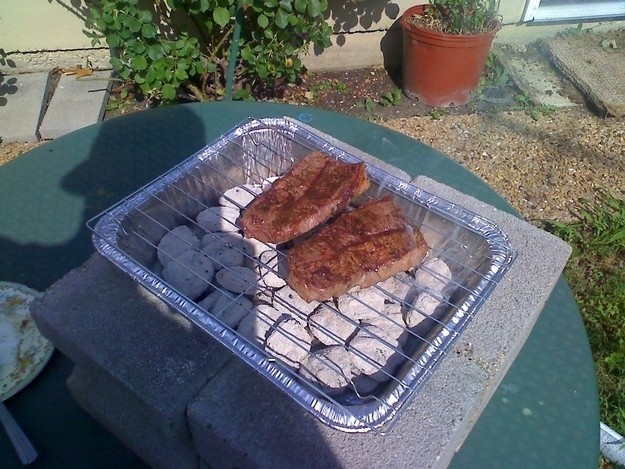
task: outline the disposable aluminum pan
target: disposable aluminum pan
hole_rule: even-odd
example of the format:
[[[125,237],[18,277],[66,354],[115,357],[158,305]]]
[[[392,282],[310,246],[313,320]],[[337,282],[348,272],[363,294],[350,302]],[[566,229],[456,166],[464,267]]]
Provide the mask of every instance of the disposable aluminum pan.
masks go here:
[[[489,221],[405,182],[367,163],[371,188],[353,204],[390,194],[410,223],[421,231],[429,247],[428,256],[420,268],[404,272],[363,292],[355,291],[322,304],[307,304],[284,284],[284,257],[289,246],[261,245],[263,253],[275,254],[271,262],[244,246],[233,242],[229,256],[242,258],[245,265],[259,276],[252,281],[253,288],[226,287],[223,278],[243,278],[243,271],[210,254],[214,269],[223,275],[197,274],[160,243],[175,227],[186,226],[201,243],[194,241],[184,249],[201,251],[207,238],[217,238],[224,229],[239,239],[236,222],[226,216],[214,229],[199,221],[199,213],[224,203],[230,190],[258,191],[310,152],[320,150],[338,160],[355,163],[360,159],[290,119],[247,119],[226,134],[89,222],[96,249],[113,263],[214,338],[327,425],[346,432],[389,431],[409,399],[414,396],[506,272],[516,256],[504,233]],[[203,280],[199,294],[166,280],[166,262]],[[243,334],[243,323],[251,321],[256,335]],[[331,348],[345,360],[323,359]],[[281,312],[278,318],[259,313],[268,309]],[[242,210],[244,204],[229,199],[229,206]],[[217,311],[215,299],[227,300]],[[325,320],[316,319],[325,307]],[[266,281],[265,274],[272,276],[272,282]],[[276,348],[279,341],[287,350]],[[314,359],[319,366],[312,371]]]

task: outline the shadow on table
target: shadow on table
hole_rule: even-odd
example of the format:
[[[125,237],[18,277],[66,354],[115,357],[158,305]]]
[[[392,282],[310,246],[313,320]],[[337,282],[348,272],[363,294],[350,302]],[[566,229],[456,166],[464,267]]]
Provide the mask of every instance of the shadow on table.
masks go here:
[[[137,190],[200,149],[215,137],[215,130],[208,131],[203,121],[187,106],[180,105],[141,112],[113,119],[72,133],[40,146],[0,169],[0,211],[2,223],[0,227],[0,279],[23,283],[42,292],[58,279],[87,260],[94,251],[90,232],[85,225],[87,221],[108,207]],[[79,457],[92,450],[95,455],[102,449],[102,441],[111,442],[110,436],[80,430],[94,425],[82,412],[68,412],[72,417],[64,419],[65,411],[58,407],[49,418],[59,425],[54,435],[36,414],[39,405],[32,402],[33,396],[42,396],[49,392],[67,394],[67,390],[60,384],[68,372],[67,359],[57,357],[31,387],[32,393],[25,392],[15,398],[13,405],[32,422],[40,421],[39,427],[30,428],[42,454],[40,462],[48,467],[95,467]],[[136,463],[123,449],[117,452],[108,449],[110,456],[118,455],[120,459],[107,467]],[[73,460],[68,456],[76,442],[80,442],[81,450]],[[55,454],[64,454],[63,461],[55,461]],[[71,399],[64,399],[66,406],[74,405]],[[6,443],[0,440],[0,450]]]

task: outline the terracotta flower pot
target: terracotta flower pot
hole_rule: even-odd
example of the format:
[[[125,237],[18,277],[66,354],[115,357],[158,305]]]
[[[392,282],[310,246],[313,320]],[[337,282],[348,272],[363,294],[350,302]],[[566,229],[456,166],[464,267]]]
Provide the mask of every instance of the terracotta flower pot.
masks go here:
[[[472,92],[477,86],[498,27],[486,33],[469,35],[441,33],[412,24],[408,19],[416,14],[422,15],[427,5],[417,5],[406,10],[400,20],[403,31],[403,54],[402,87],[405,94],[412,98],[417,98],[425,104],[438,107],[459,106],[466,104]]]

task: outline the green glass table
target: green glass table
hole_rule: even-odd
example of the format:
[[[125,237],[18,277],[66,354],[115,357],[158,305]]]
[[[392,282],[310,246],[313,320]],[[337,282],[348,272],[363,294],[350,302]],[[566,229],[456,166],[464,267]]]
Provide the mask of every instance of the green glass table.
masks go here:
[[[23,283],[40,291],[83,262],[94,252],[85,221],[136,190],[247,118],[291,116],[414,175],[423,174],[513,214],[509,204],[484,182],[446,156],[417,141],[372,123],[339,114],[304,107],[263,103],[219,102],[165,107],[113,119],[77,131],[40,146],[0,169],[0,280]],[[599,459],[599,420],[597,390],[592,357],[582,319],[566,282],[560,278],[530,336],[467,439],[452,461],[451,467],[555,467],[597,467]],[[27,388],[5,402],[39,449],[40,457],[31,467],[95,468],[140,467],[144,464],[74,403],[64,383],[73,365],[57,351],[46,368]],[[0,434],[0,468],[19,467],[19,463],[5,434]],[[524,407],[541,409],[529,415],[517,410]]]

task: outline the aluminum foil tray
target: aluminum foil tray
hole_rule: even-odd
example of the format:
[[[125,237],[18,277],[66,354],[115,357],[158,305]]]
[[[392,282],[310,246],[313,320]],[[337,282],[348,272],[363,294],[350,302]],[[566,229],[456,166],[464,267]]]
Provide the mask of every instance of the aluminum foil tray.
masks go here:
[[[331,144],[315,132],[289,119],[264,118],[245,121],[135,193],[89,221],[96,250],[231,351],[327,425],[346,432],[389,432],[408,400],[414,396],[511,265],[516,255],[501,230],[485,219],[392,176],[371,164],[367,164],[372,187],[353,204],[390,194],[412,225],[421,230],[430,250],[421,268],[404,272],[365,291],[355,291],[324,303],[306,303],[284,284],[285,252],[289,247],[268,245],[240,237],[235,218],[248,199],[310,152],[318,149],[339,160],[356,163],[359,159],[338,144]],[[228,249],[227,254],[207,248],[211,242]],[[202,259],[198,265],[183,259],[185,255]],[[203,268],[208,255],[212,267]],[[227,205],[230,210],[212,208]]]

